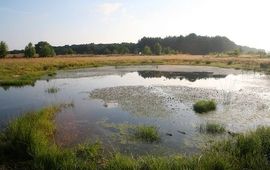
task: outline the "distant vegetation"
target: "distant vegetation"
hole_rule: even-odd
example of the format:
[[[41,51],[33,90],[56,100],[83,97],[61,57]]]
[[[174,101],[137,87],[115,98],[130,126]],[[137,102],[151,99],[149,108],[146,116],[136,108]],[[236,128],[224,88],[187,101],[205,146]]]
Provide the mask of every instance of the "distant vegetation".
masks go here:
[[[253,132],[246,134],[240,134],[227,140],[219,142],[206,149],[202,152],[196,155],[190,156],[177,155],[164,157],[151,155],[137,157],[118,153],[107,154],[102,152],[103,150],[101,144],[88,144],[80,145],[76,147],[67,149],[57,146],[54,140],[55,126],[54,119],[55,113],[59,111],[60,107],[49,107],[38,112],[25,114],[23,117],[18,118],[10,123],[6,129],[0,134],[0,169],[43,169],[58,170],[89,169],[112,170],[162,170],[166,169],[170,170],[183,169],[206,170],[240,170],[244,169],[265,170],[269,169],[270,159],[270,128],[260,128]]]
[[[213,100],[200,100],[196,102],[193,106],[194,111],[198,113],[205,113],[211,111],[216,110],[216,102]]]
[[[25,48],[24,52],[24,56],[27,57],[34,57],[36,53],[35,47],[31,44],[33,43],[29,43]]]
[[[8,51],[8,47],[6,43],[2,41],[0,43],[0,58],[3,58],[7,55]]]
[[[52,47],[47,41],[42,41],[36,44],[35,47],[36,52],[38,53],[40,57],[50,57],[56,55],[88,54],[100,55],[115,54],[139,54],[148,55],[175,54],[179,53],[205,55],[210,53],[215,54],[225,53],[231,56],[237,56],[241,53],[254,53],[262,55],[266,55],[265,50],[260,50],[253,48],[242,46],[237,45],[226,37],[217,36],[213,37],[203,36],[199,36],[193,33],[186,36],[178,36],[162,38],[152,38],[144,37],[137,42],[139,43],[125,43],[103,44],[93,44],[95,43],[88,44],[72,45],[58,46]],[[14,50],[9,53],[14,54],[24,53],[24,50]]]
[[[44,41],[40,42],[35,45],[36,52],[39,54],[40,57],[52,57],[56,55],[54,49],[48,42]]]

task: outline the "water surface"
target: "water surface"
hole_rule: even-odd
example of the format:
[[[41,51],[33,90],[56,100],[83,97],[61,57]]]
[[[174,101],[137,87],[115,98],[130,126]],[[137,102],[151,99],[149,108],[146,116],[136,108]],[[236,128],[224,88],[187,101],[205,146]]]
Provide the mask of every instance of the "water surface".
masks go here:
[[[269,76],[263,74],[230,69],[225,69],[209,67],[181,66],[136,66],[132,67],[107,67],[66,71],[60,71],[54,79],[46,77],[36,82],[34,86],[26,86],[19,88],[11,87],[7,89],[0,88],[0,127],[5,127],[8,121],[24,112],[33,111],[46,106],[59,103],[73,103],[74,107],[63,109],[56,117],[57,128],[56,139],[58,144],[67,147],[84,142],[101,141],[108,151],[117,150],[121,152],[144,154],[148,153],[167,154],[180,152],[191,153],[199,151],[202,146],[215,140],[228,137],[228,135],[213,136],[200,133],[197,127],[208,122],[215,122],[223,124],[229,132],[245,132],[261,125],[270,125],[270,116],[269,112],[270,86]],[[144,124],[157,126],[162,137],[160,143],[149,144],[137,141],[132,138],[135,126]],[[205,115],[196,114],[192,109],[193,103],[200,99],[215,99],[218,104],[217,110]],[[45,91],[51,87],[56,87],[60,89],[58,93],[50,94]]]

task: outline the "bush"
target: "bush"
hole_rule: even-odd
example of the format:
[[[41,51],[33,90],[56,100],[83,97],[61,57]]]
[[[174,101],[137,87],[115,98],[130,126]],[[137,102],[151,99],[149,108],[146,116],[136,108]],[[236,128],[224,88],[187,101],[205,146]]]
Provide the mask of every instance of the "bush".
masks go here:
[[[145,46],[143,52],[144,55],[152,55],[152,52],[150,47],[149,46]]]
[[[3,41],[1,41],[0,44],[0,58],[2,58],[6,57],[6,56],[8,53],[8,48],[7,44]]]
[[[34,56],[36,53],[36,51],[33,45],[31,44],[33,43],[29,43],[25,48],[25,49],[24,53],[25,57],[34,57]]]
[[[161,47],[160,43],[156,43],[154,46],[153,50],[155,55],[161,55],[162,51],[162,45]]]
[[[198,113],[205,113],[207,112],[216,110],[216,102],[213,100],[199,100],[201,101],[197,101],[193,106],[193,110]]]
[[[207,66],[208,65],[211,64],[211,61],[206,61]]]
[[[35,47],[36,51],[39,55],[41,57],[51,57],[55,56],[55,52],[52,46],[47,42],[40,42],[36,44]]]
[[[135,134],[135,138],[143,141],[151,143],[159,140],[160,138],[157,128],[153,126],[146,126],[145,125],[137,127]]]
[[[228,60],[227,65],[229,65],[233,64],[233,61],[229,61]]]

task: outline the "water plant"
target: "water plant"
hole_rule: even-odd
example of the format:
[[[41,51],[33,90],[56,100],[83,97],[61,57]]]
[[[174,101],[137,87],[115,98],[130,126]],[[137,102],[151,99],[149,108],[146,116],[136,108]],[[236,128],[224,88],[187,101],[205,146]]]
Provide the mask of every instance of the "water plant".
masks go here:
[[[49,93],[57,93],[60,89],[56,87],[51,87],[47,89],[46,92]]]
[[[216,110],[216,102],[213,100],[200,100],[196,102],[193,106],[193,110],[198,113],[205,113],[207,112]]]
[[[200,132],[214,134],[220,134],[225,132],[225,127],[223,125],[215,123],[209,123],[208,121],[208,123],[200,125]]]
[[[157,128],[153,126],[149,126],[143,125],[142,126],[138,126],[135,130],[135,137],[136,139],[151,143],[159,140],[160,138],[160,136]]]

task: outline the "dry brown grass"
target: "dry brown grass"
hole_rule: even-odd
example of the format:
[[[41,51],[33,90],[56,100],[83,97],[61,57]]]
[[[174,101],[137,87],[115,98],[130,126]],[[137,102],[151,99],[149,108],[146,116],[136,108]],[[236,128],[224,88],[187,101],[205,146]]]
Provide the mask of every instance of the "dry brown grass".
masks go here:
[[[32,84],[43,75],[50,74],[57,70],[64,69],[82,68],[89,67],[96,67],[109,65],[113,66],[128,65],[141,65],[162,64],[181,65],[179,64],[192,65],[205,65],[229,68],[248,69],[260,70],[261,64],[265,65],[263,69],[268,71],[268,65],[270,65],[270,59],[266,58],[262,58],[246,56],[234,57],[223,57],[209,56],[193,55],[180,54],[176,55],[147,56],[125,55],[107,55],[109,56],[102,55],[98,56],[90,55],[80,55],[64,56],[60,56],[49,58],[12,58],[0,59],[0,85],[17,85]]]

